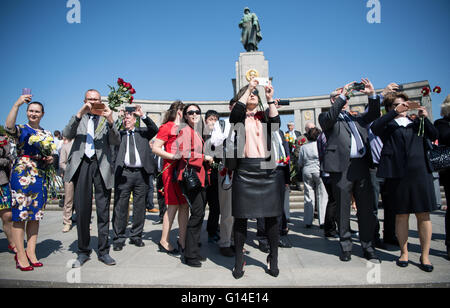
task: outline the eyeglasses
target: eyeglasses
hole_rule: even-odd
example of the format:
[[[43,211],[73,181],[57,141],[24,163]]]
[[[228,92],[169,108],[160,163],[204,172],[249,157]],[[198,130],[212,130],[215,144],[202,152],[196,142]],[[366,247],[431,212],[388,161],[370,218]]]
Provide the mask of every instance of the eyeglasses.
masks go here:
[[[256,88],[252,93],[253,95],[258,96],[259,92]]]
[[[191,116],[195,114],[200,115],[201,113],[201,111],[199,110],[191,110],[187,112],[187,115]]]

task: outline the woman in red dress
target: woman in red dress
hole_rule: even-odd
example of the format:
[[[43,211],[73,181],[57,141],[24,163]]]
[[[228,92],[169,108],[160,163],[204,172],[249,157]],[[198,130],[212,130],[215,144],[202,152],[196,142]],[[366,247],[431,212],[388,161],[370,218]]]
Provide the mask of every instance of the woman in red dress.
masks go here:
[[[165,252],[169,254],[178,254],[180,250],[184,249],[186,235],[186,231],[189,214],[189,208],[186,200],[182,193],[180,188],[174,175],[177,167],[177,159],[181,158],[177,150],[176,142],[180,122],[183,117],[183,112],[184,104],[180,101],[173,102],[166,113],[161,126],[155,140],[153,147],[153,153],[163,158],[164,160],[162,178],[164,186],[164,193],[167,210],[164,215],[161,239],[158,245],[161,252]],[[178,211],[179,239],[177,242],[178,249],[174,248],[170,243],[169,237],[171,228],[177,211]]]

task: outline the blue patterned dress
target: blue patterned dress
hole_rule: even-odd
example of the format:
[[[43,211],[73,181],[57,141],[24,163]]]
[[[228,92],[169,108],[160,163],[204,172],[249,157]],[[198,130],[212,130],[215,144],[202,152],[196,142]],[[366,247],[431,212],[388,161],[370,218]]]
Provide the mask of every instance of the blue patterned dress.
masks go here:
[[[11,187],[12,203],[12,220],[17,222],[24,221],[37,221],[42,220],[47,199],[47,186],[44,166],[42,162],[38,157],[40,154],[40,150],[38,146],[29,144],[29,140],[31,136],[51,136],[51,133],[47,131],[39,131],[34,129],[27,125],[17,125],[15,134],[17,145],[17,158],[14,165],[10,183]]]

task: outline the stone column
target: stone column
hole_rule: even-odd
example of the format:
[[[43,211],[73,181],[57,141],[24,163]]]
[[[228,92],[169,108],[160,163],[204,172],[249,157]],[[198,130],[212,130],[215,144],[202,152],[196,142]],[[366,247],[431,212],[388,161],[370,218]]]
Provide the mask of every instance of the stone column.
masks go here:
[[[257,73],[257,77],[265,78],[269,78],[269,67],[268,62],[269,61],[265,60],[263,52],[247,52],[243,53],[240,53],[239,61],[236,64],[236,78],[233,84],[235,86],[234,93],[236,94],[240,89],[248,84],[247,77],[247,73],[253,71]]]

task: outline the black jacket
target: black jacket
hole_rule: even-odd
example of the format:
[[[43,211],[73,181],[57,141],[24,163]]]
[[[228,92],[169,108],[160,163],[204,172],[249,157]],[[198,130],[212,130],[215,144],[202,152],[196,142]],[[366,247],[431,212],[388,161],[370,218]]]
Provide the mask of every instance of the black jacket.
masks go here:
[[[148,174],[155,174],[155,165],[151,162],[151,158],[153,154],[149,145],[149,141],[156,135],[158,131],[156,124],[148,117],[142,121],[148,126],[144,128],[136,128],[134,133],[136,146],[138,152],[142,163],[143,167]],[[115,170],[116,176],[121,174],[123,169],[127,146],[127,130],[122,130],[118,133],[120,133],[121,142],[118,151],[115,163]]]
[[[392,109],[391,111],[373,123],[371,127],[373,133],[381,138],[383,142],[383,147],[378,168],[377,176],[384,178],[400,178],[404,177],[408,162],[408,153],[410,149],[410,145],[405,143],[404,139],[396,133],[398,128],[400,127],[394,119],[398,114]],[[432,141],[436,140],[438,136],[438,131],[426,117],[424,123],[424,137],[418,136],[420,124],[420,118],[415,119],[410,127],[414,132],[414,138],[420,138],[423,144],[424,155],[427,168],[431,174],[432,170],[428,155],[428,150],[431,149],[428,139]]]
[[[437,129],[439,133],[439,145],[443,145],[450,146],[450,118],[448,118],[444,117],[444,118],[436,120],[434,123],[434,125]]]
[[[351,131],[347,122],[339,117],[340,113],[347,102],[338,97],[331,107],[330,110],[319,115],[319,121],[327,140],[327,147],[325,151],[323,169],[327,173],[343,172],[348,169],[350,162],[351,138]],[[370,144],[368,137],[368,132],[366,128],[373,121],[380,117],[380,100],[378,95],[376,99],[369,98],[369,107],[367,112],[356,116],[349,115],[356,126],[366,149],[366,155],[363,157],[366,159],[368,167],[372,165],[372,158]]]

